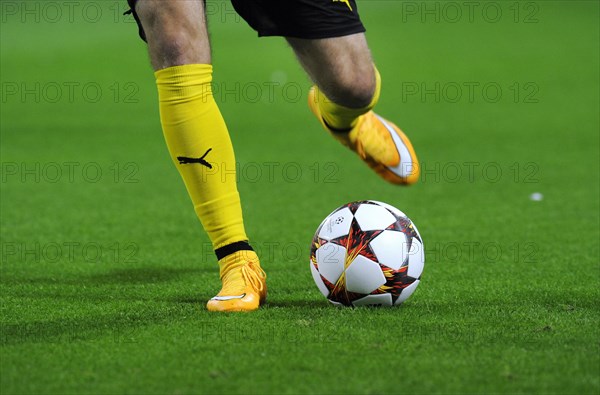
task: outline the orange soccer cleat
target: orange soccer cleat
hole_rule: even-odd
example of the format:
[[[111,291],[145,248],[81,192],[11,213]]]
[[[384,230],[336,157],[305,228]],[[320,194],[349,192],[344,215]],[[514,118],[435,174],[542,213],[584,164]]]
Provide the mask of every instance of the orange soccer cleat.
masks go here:
[[[260,266],[258,257],[254,251],[239,251],[226,257],[220,261],[221,269],[220,275],[222,282],[222,288],[218,294],[207,302],[207,309],[210,311],[233,312],[231,311],[250,311],[258,309],[260,305],[264,303],[267,295],[266,274]]]
[[[410,185],[416,183],[419,177],[420,171],[417,157],[414,149],[408,137],[393,123],[376,114],[372,110],[360,116],[355,126],[349,132],[337,132],[331,129],[324,121],[315,97],[315,88],[310,89],[308,101],[310,109],[319,120],[325,129],[344,145],[358,154],[361,159],[381,177],[391,183],[401,185]]]

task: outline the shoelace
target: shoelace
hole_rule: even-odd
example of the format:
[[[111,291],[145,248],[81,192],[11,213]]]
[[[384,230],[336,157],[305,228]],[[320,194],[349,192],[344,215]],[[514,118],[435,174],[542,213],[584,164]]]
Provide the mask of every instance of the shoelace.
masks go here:
[[[241,268],[242,274],[246,282],[252,285],[253,288],[260,292],[264,290],[264,285],[262,280],[266,278],[266,274],[261,267],[255,268],[251,262]]]
[[[374,127],[364,128],[366,127],[362,127],[358,129],[358,134],[356,140],[356,149],[359,156],[363,159],[365,159],[371,155],[366,152],[364,145],[371,146],[376,146],[378,141],[383,140],[387,138],[388,131],[384,128]],[[371,131],[375,130],[377,133],[367,133],[366,130]],[[368,118],[363,121],[366,122],[372,122]],[[374,144],[368,144],[373,141],[377,142]]]
[[[374,133],[365,133],[366,128],[359,128],[358,131],[356,139],[356,150],[358,154],[362,159],[366,159],[367,158],[367,154],[364,148],[364,141],[369,141],[370,138],[373,138]]]
[[[229,271],[222,279],[224,284],[228,284],[222,290],[223,293],[227,295],[241,294],[244,290],[246,285],[250,285],[259,292],[264,291],[264,285],[262,280],[266,279],[266,274],[260,266],[256,267],[252,262],[244,263],[240,268],[244,282],[244,284],[238,281],[229,281],[224,277],[228,277],[234,271]],[[236,270],[238,268],[232,268],[232,270]]]
[[[358,139],[357,137],[356,147],[358,155],[363,159],[366,159],[367,154],[366,153],[363,146],[362,142],[359,137]]]

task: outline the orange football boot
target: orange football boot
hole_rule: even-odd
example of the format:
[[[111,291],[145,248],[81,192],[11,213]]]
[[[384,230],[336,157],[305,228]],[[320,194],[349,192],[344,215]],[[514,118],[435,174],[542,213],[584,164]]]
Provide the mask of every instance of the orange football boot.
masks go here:
[[[308,97],[308,103],[311,110],[328,132],[344,145],[358,154],[361,159],[381,177],[391,183],[399,185],[410,185],[416,183],[420,174],[419,163],[414,149],[409,139],[397,125],[370,111],[360,116],[355,126],[348,132],[336,132],[327,125],[323,119],[315,95],[315,87],[311,87]]]
[[[267,295],[266,274],[260,266],[258,257],[254,251],[239,251],[224,258],[225,262],[221,263],[220,277],[223,285],[219,293],[207,302],[207,309],[210,311],[231,312],[236,311],[252,311],[258,309],[260,305],[264,303]]]

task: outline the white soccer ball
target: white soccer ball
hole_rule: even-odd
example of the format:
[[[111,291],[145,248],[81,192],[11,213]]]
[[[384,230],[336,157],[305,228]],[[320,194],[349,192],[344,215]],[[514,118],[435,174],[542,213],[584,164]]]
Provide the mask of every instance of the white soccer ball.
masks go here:
[[[333,304],[345,306],[396,306],[401,304],[412,295],[420,282],[424,266],[424,247],[422,239],[415,225],[403,212],[388,204],[371,200],[352,202],[340,207],[327,216],[315,233],[311,247],[310,266],[313,278],[321,293]]]

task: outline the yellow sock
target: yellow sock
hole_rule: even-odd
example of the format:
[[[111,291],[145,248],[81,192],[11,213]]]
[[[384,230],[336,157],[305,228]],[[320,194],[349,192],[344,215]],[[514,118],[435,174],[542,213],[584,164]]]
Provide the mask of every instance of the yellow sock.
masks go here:
[[[158,89],[161,120],[165,139],[172,158],[183,179],[197,214],[215,249],[248,239],[244,228],[239,194],[237,189],[235,171],[236,166],[233,148],[226,125],[213,97],[211,88],[212,74],[212,66],[207,64],[196,64],[166,68],[155,73]]]
[[[381,77],[376,67],[374,65],[374,69],[376,80],[376,85],[374,94],[370,104],[368,106],[360,108],[350,108],[339,105],[330,100],[317,88],[315,99],[317,102],[324,120],[329,127],[339,130],[349,130],[357,124],[358,117],[368,112],[375,106],[379,99],[381,87]]]

